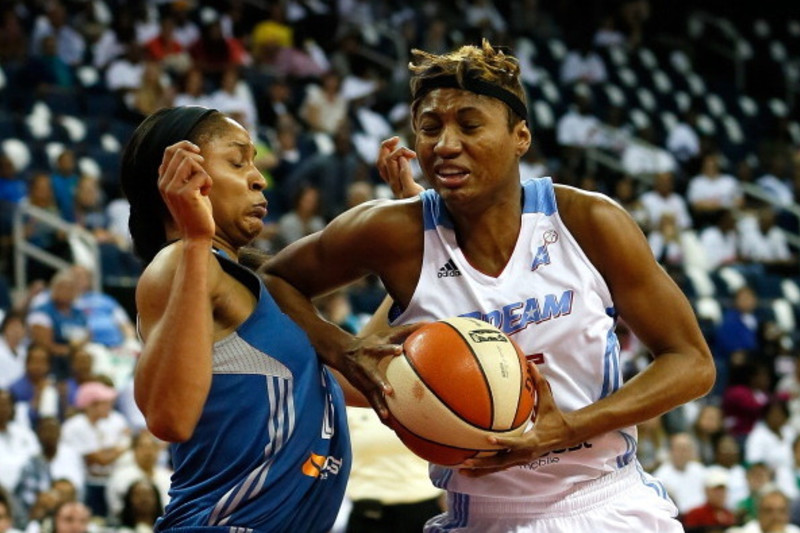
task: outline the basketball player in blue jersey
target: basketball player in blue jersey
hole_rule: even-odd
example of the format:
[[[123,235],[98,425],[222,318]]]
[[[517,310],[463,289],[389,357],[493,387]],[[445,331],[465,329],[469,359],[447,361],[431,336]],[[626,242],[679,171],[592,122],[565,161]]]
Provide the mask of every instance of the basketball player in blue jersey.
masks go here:
[[[378,168],[397,192],[413,188],[408,158],[415,157],[432,188],[410,199],[376,201],[347,210],[323,230],[284,249],[265,266],[269,287],[281,306],[303,326],[316,346],[329,358],[344,357],[363,362],[370,340],[353,337],[318,318],[310,299],[372,272],[379,275],[395,303],[389,316],[393,325],[433,320],[456,315],[477,317],[500,327],[520,345],[537,370],[538,413],[535,424],[519,438],[497,439],[508,451],[492,457],[471,459],[456,470],[432,465],[431,480],[448,492],[448,512],[429,521],[425,531],[557,533],[682,531],[676,510],[661,484],[643,471],[636,458],[636,425],[708,392],[716,376],[710,353],[686,298],[655,261],[642,233],[626,211],[604,196],[554,184],[547,178],[520,183],[519,161],[532,142],[517,60],[486,43],[464,47],[443,56],[414,51],[411,115],[415,136],[415,151],[399,146],[395,138],[384,143]],[[652,364],[623,385],[614,324],[621,316],[653,354]],[[391,388],[376,378],[376,389],[391,393]]]
[[[144,120],[133,135],[122,156],[122,185],[131,205],[130,227],[137,252],[147,263],[136,290],[139,331],[145,343],[135,372],[135,397],[153,434],[172,443],[173,474],[168,507],[157,523],[157,531],[294,532],[326,532],[334,522],[343,497],[350,466],[350,449],[342,391],[316,354],[304,332],[280,310],[255,274],[237,263],[242,248],[260,233],[266,210],[263,178],[254,165],[255,150],[247,130],[220,112],[199,107],[163,109]]]

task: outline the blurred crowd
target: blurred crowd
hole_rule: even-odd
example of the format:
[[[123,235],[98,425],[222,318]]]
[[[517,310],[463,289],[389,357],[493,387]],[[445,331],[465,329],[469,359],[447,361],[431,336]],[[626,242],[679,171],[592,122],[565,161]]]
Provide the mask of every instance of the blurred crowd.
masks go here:
[[[792,102],[776,105],[759,131],[744,130],[736,147],[720,128],[709,127],[708,104],[697,92],[678,99],[670,120],[623,103],[620,58],[659,58],[682,73],[694,59],[681,2],[669,12],[647,0],[527,0],[371,1],[353,0],[249,1],[0,0],[0,421],[0,531],[150,531],[168,499],[169,454],[166,446],[149,434],[132,398],[131,373],[140,347],[129,293],[142,267],[132,252],[127,226],[128,205],[118,187],[119,150],[142,117],[168,105],[205,105],[227,113],[249,129],[258,146],[257,164],[268,181],[269,216],[256,246],[269,253],[319,229],[351,205],[391,195],[373,168],[381,140],[396,135],[413,148],[408,109],[407,64],[412,47],[438,53],[486,38],[518,55],[529,98],[534,145],[521,164],[521,180],[549,175],[556,182],[606,193],[626,208],[646,233],[653,252],[694,304],[718,366],[718,382],[711,396],[641,425],[638,453],[644,467],[661,478],[680,509],[687,531],[781,531],[767,521],[800,522],[800,373],[794,315],[800,305],[798,257],[790,236],[799,232],[795,210],[800,196],[800,129]],[[351,331],[357,331],[384,297],[379,281],[373,279],[318,300],[321,313]],[[625,375],[631,377],[649,362],[648,353],[622,323],[618,330]],[[20,266],[14,259],[21,240],[73,265],[63,270],[28,254],[22,264],[28,285],[12,291]],[[87,255],[71,228],[86,230],[97,243],[100,259]],[[60,228],[44,222],[37,212],[46,212],[67,224]]]

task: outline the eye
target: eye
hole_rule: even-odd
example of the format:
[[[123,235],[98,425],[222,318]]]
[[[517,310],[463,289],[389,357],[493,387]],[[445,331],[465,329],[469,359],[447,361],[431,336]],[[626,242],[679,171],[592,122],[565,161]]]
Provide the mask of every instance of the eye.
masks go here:
[[[242,168],[245,166],[243,162],[236,162],[232,161],[231,164],[233,167],[238,168]]]

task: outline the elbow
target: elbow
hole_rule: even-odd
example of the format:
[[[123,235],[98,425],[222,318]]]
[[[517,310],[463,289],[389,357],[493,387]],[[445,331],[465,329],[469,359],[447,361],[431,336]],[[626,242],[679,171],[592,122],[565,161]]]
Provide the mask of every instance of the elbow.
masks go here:
[[[711,391],[715,384],[717,374],[715,365],[710,353],[704,353],[699,364],[695,365],[692,369],[693,382],[695,387],[695,394],[693,399],[705,396]]]
[[[192,437],[194,430],[194,424],[189,424],[184,421],[176,420],[161,416],[146,416],[147,428],[155,437],[166,442],[175,443],[187,442]]]

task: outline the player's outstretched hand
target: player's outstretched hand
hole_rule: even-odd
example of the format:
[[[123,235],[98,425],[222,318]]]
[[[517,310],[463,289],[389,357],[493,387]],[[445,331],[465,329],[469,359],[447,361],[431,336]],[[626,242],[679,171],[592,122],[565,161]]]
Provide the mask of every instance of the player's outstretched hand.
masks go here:
[[[344,353],[343,365],[339,366],[339,371],[346,377],[348,381],[360,391],[383,420],[388,419],[389,411],[385,401],[385,395],[393,395],[393,390],[387,380],[385,370],[389,357],[394,357],[402,354],[404,341],[412,333],[425,323],[415,323],[381,330],[363,337],[356,337],[353,343]]]
[[[400,138],[396,136],[385,140],[381,144],[377,161],[377,168],[382,179],[390,186],[396,198],[407,198],[415,196],[425,189],[414,181],[410,160],[418,157],[414,151],[404,146],[399,146]]]
[[[555,403],[550,385],[534,365],[530,364],[531,373],[534,378],[537,397],[536,417],[533,428],[518,437],[509,437],[505,438],[491,437],[490,442],[503,446],[507,449],[490,457],[469,459],[458,469],[461,474],[471,477],[480,477],[516,466],[527,464],[552,450],[564,447],[564,442],[568,434],[568,428],[563,415]]]
[[[181,141],[168,147],[165,151],[158,172],[158,188],[183,238],[212,238],[215,232],[215,228],[210,201],[208,194],[213,182],[202,166],[204,159],[198,146],[188,141]]]

